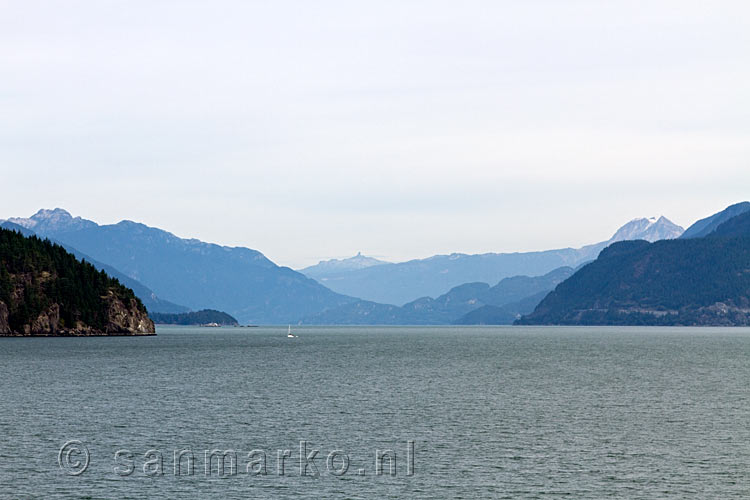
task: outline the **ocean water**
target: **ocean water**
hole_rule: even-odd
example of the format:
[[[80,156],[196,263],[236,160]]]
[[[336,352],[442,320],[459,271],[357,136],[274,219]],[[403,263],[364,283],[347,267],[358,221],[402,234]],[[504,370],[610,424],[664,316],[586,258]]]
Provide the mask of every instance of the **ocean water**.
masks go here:
[[[0,496],[6,498],[541,498],[748,498],[750,494],[750,329],[673,328],[349,327],[296,329],[297,339],[286,339],[286,328],[164,328],[153,338],[0,338]],[[183,452],[177,476],[175,453]]]

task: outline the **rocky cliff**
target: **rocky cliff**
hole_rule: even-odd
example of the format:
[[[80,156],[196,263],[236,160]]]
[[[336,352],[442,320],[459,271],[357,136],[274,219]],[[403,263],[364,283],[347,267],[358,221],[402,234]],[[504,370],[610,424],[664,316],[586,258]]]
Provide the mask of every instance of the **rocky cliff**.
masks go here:
[[[155,333],[154,325],[141,301],[135,297],[133,291],[86,262],[81,262],[60,246],[34,236],[27,238],[17,232],[0,229],[0,335],[33,336],[122,335],[149,335]]]
[[[9,312],[7,306],[4,302],[0,301],[0,335],[6,335],[10,333],[10,329],[8,321],[8,316]]]

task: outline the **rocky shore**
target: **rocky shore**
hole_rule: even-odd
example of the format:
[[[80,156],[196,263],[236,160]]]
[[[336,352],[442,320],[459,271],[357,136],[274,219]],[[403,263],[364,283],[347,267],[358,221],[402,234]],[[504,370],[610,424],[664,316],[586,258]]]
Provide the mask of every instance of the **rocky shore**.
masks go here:
[[[107,323],[105,328],[101,329],[94,328],[79,321],[72,327],[63,326],[60,320],[60,305],[55,303],[39,314],[32,322],[24,324],[20,329],[11,329],[9,322],[9,312],[6,304],[0,300],[0,336],[94,336],[155,335],[155,329],[153,321],[148,317],[147,313],[139,308],[135,300],[131,299],[127,304],[112,294],[105,299],[107,303]]]

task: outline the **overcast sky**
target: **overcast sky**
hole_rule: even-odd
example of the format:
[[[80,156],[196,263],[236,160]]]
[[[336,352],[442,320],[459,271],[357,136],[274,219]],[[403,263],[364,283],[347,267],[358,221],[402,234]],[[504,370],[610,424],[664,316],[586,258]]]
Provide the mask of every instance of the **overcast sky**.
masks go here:
[[[736,201],[750,199],[750,1],[512,1],[158,1],[0,1],[0,218],[31,215],[42,207],[60,207],[103,224],[131,218],[183,236],[258,249],[279,264],[300,267],[322,259],[364,253],[393,261],[441,253],[533,250],[583,245],[607,239],[622,224],[634,217],[664,215],[683,227]]]

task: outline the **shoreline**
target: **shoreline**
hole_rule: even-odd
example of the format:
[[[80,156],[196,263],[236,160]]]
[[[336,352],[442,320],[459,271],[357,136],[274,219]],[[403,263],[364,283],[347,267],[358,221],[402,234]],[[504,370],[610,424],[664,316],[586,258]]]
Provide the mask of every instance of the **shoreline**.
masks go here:
[[[70,338],[71,337],[146,337],[155,336],[158,334],[154,333],[66,333],[44,334],[30,334],[8,333],[1,333],[0,338],[32,338],[43,337],[47,338],[60,337]]]

